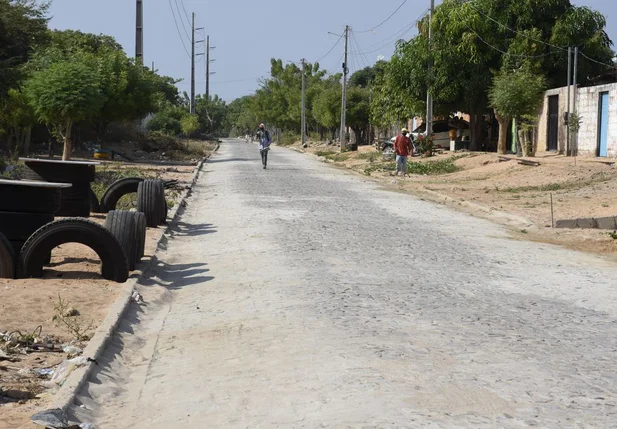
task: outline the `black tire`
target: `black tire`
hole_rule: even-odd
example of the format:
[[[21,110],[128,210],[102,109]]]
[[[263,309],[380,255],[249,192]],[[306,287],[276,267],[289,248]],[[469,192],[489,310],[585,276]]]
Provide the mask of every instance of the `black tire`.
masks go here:
[[[21,241],[25,242],[34,232],[46,224],[54,220],[54,215],[50,213],[0,212],[0,232],[10,241]]]
[[[66,217],[84,217],[86,218],[90,216],[90,203],[89,198],[84,200],[62,200],[61,205],[59,209],[56,214],[57,216]]]
[[[54,213],[60,208],[60,189],[46,188],[39,188],[30,186],[26,186],[2,184],[0,187],[0,211],[15,212],[42,213]]]
[[[164,216],[166,204],[162,193],[160,189],[163,185],[161,181],[157,180],[146,180],[138,185],[137,200],[137,211],[144,213],[146,217],[148,227],[157,227]]]
[[[0,233],[0,278],[4,278],[13,279],[15,278],[16,254],[11,243],[4,235]]]
[[[136,193],[139,183],[143,182],[144,178],[123,178],[125,179],[120,179],[110,185],[101,198],[100,206],[101,212],[106,213],[116,208],[118,202],[125,194]]]
[[[99,201],[97,196],[94,191],[90,188],[89,193],[90,212],[93,213],[101,213],[101,209]]]
[[[90,183],[86,182],[77,182],[75,183],[71,183],[71,187],[67,188],[63,188],[61,191],[61,200],[89,200],[89,196],[91,188]]]
[[[35,162],[33,161],[23,161],[27,167],[21,177],[35,177],[35,175],[44,180],[51,182],[66,183],[93,182],[95,179],[95,165],[90,165],[72,164]],[[33,180],[41,180],[39,179],[30,179]]]
[[[145,245],[147,230],[147,222],[144,213],[140,212],[134,212],[136,237],[135,236],[136,247],[135,258],[136,258],[135,262],[139,263],[145,254]]]
[[[135,265],[136,259],[135,255],[137,244],[135,239],[136,237],[136,231],[135,218],[133,212],[127,211],[121,211],[112,210],[108,214],[103,226],[114,235],[121,245],[124,251],[127,261],[129,270],[131,271],[135,269]]]
[[[23,246],[17,262],[17,278],[26,278],[41,277],[43,273],[43,266],[47,257],[54,248],[65,243],[75,242],[88,246],[97,253],[102,262],[102,268],[101,273],[103,278],[121,283],[127,281],[129,272],[127,261],[121,245],[116,238],[104,227],[91,221],[84,219],[67,218],[52,222],[37,230]]]
[[[20,175],[23,180],[44,181],[48,181],[28,167],[26,167],[21,171]]]
[[[161,206],[161,224],[165,224],[167,220],[168,208],[166,200],[165,189],[164,184],[161,180],[157,180],[158,184],[154,185],[158,188],[157,189],[160,194],[160,198],[162,199],[163,203]]]

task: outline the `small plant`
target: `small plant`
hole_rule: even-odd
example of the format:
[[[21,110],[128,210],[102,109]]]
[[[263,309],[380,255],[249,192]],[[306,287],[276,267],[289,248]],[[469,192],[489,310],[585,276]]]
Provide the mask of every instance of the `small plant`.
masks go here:
[[[323,157],[327,157],[335,154],[337,152],[331,151],[316,151],[315,154],[316,156]]]
[[[367,160],[371,163],[375,162],[376,161],[381,157],[381,153],[376,151],[374,152],[365,152],[358,154],[357,158]]]
[[[612,231],[614,232],[609,232],[608,234],[613,240],[617,240],[617,231]]]
[[[408,163],[407,168],[407,173],[411,174],[426,175],[437,175],[453,173],[459,171],[461,168],[455,164],[453,159],[446,159],[444,160],[428,162],[412,162]]]
[[[417,140],[417,144],[419,153],[423,156],[428,157],[433,156],[434,150],[434,145],[433,136],[431,135],[426,136],[422,134],[419,134]]]
[[[58,300],[54,306],[54,315],[52,320],[61,324],[68,333],[77,341],[84,341],[90,339],[86,334],[94,329],[95,327],[93,319],[86,320],[77,310],[72,307],[58,294]]]

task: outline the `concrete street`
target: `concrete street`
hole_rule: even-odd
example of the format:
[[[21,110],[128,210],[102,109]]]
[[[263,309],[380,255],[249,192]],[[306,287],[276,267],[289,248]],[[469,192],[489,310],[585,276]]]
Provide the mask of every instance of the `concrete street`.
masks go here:
[[[275,147],[270,153],[268,170],[262,170],[257,146],[230,138],[207,165],[172,238],[139,288],[147,304],[133,306],[79,399],[85,407],[73,410],[78,417],[102,429],[139,428],[600,428],[617,427],[617,265],[599,258],[548,245],[515,240],[501,227],[404,194],[380,189],[375,183],[287,149]]]

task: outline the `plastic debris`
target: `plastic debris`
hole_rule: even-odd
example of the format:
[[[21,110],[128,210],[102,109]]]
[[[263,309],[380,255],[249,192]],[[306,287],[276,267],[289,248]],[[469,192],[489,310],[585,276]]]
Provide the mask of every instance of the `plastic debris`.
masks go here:
[[[143,302],[143,298],[138,292],[134,291],[132,295],[132,300],[138,304],[142,304]]]
[[[83,423],[79,425],[79,428],[82,429],[94,429],[94,428],[93,424],[89,423]]]
[[[50,385],[47,387],[52,387],[56,385],[61,386],[68,377],[73,370],[88,363],[88,359],[85,357],[79,357],[63,361],[55,370],[51,380],[46,384]]]
[[[69,428],[68,420],[65,412],[59,408],[53,409],[42,411],[30,417],[33,423],[43,426],[47,428],[58,429],[64,429]]]
[[[45,377],[50,376],[54,374],[54,370],[50,368],[42,368],[38,369],[34,369],[33,371],[37,376],[41,377]]]
[[[74,356],[78,355],[82,353],[82,349],[78,347],[71,345],[67,345],[62,348],[63,352]]]

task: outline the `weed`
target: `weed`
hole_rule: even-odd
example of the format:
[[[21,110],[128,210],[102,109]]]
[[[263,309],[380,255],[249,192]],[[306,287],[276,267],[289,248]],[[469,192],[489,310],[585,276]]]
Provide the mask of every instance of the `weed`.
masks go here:
[[[521,229],[520,231],[522,234],[526,234],[529,232],[525,229]]]
[[[608,234],[613,240],[617,240],[617,231],[612,231],[614,232],[609,232]]]
[[[79,341],[83,341],[88,339],[87,333],[95,328],[93,319],[86,320],[83,316],[80,315],[78,311],[73,308],[58,294],[58,300],[54,306],[54,315],[52,320],[60,323],[69,334],[72,335],[75,340]]]
[[[380,159],[382,155],[380,152],[374,151],[376,152],[367,152],[359,153],[357,156],[358,159],[368,160],[371,164],[372,163]]]
[[[605,203],[603,203],[602,206],[604,208],[608,208],[609,206],[609,204]]]
[[[336,152],[332,151],[317,151],[316,150],[315,155],[321,157],[327,157],[336,154]]]
[[[407,168],[407,173],[411,174],[426,175],[437,175],[453,173],[461,170],[461,168],[453,163],[455,159],[452,158],[443,160],[427,162],[423,163],[419,162],[414,162],[408,163]]]

